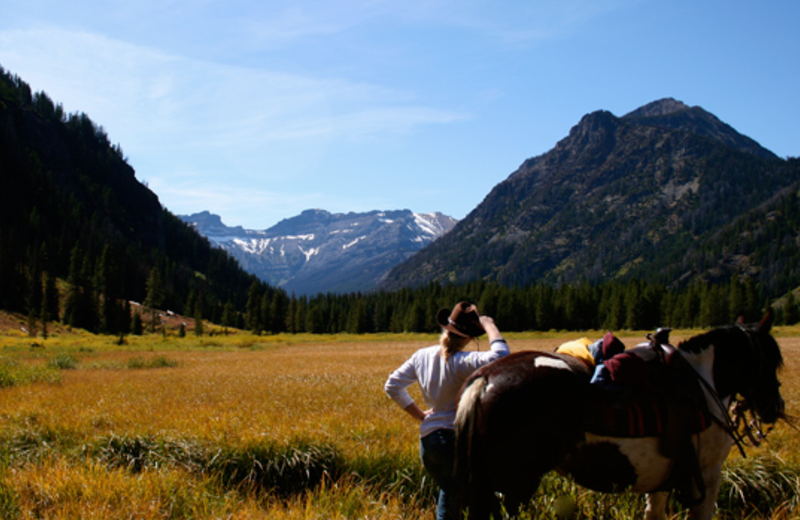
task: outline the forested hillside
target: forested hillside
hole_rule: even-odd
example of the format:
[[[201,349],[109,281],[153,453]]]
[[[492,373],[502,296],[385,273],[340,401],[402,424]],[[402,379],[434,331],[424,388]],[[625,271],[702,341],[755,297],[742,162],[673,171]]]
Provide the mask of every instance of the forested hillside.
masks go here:
[[[156,307],[219,321],[226,307],[244,312],[248,287],[258,282],[223,251],[211,247],[207,240],[161,206],[156,195],[136,179],[134,169],[128,164],[119,145],[112,145],[102,127],[94,123],[86,114],[68,114],[43,92],[33,93],[25,82],[0,68],[0,282],[0,308],[29,315],[32,320],[44,318],[95,331],[111,333],[125,332],[130,326],[129,300],[144,302]],[[262,284],[260,290],[271,294],[275,291]]]
[[[670,98],[646,105],[621,118],[603,110],[586,115],[550,152],[527,160],[504,181],[497,185],[481,204],[446,235],[392,271],[383,286],[389,291],[410,283],[457,283],[481,279],[511,286],[523,286],[536,282],[556,285],[638,280],[684,289],[693,284],[722,284],[753,279],[768,296],[776,297],[800,285],[800,228],[796,208],[800,177],[800,162],[779,158],[699,107],[690,107]]]

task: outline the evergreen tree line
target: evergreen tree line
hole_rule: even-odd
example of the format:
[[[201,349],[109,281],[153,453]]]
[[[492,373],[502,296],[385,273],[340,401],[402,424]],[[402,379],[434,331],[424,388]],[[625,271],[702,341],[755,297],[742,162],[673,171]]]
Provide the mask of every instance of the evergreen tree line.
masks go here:
[[[437,283],[390,292],[335,294],[295,297],[257,281],[251,283],[243,312],[230,301],[212,306],[191,291],[183,308],[186,315],[194,317],[199,327],[194,333],[203,334],[202,319],[260,334],[293,333],[380,333],[435,332],[440,329],[434,318],[440,308],[451,308],[458,300],[474,301],[483,314],[493,316],[504,331],[595,330],[652,330],[660,326],[679,328],[703,328],[733,324],[740,315],[750,322],[758,321],[770,305],[752,280],[722,284],[696,284],[680,290],[667,289],[663,285],[634,280],[596,285],[585,284],[556,287],[534,283],[526,287],[510,287],[484,282],[444,286]],[[106,253],[97,261],[95,271],[88,274],[77,250],[73,254],[70,275],[61,294],[52,275],[42,272],[30,281],[27,299],[30,332],[34,335],[42,326],[46,335],[48,321],[60,321],[65,324],[107,334],[142,334],[145,330],[156,331],[155,311],[163,305],[165,283],[159,268],[153,268],[146,282],[145,312],[153,312],[152,318],[131,311],[131,303],[104,292],[110,271]],[[773,311],[779,324],[800,323],[800,304],[791,290]]]
[[[256,333],[330,333],[435,332],[439,330],[435,318],[439,308],[451,308],[457,301],[466,300],[475,302],[483,314],[492,316],[504,331],[593,330],[651,330],[663,325],[678,328],[701,328],[733,324],[740,315],[750,322],[758,321],[769,305],[752,280],[719,285],[697,284],[679,290],[637,280],[592,285],[585,284],[556,287],[534,283],[526,287],[510,287],[484,282],[443,286],[437,283],[414,289],[407,288],[392,292],[333,294],[300,297],[261,293],[256,285],[251,286],[245,312],[238,322],[241,327]],[[794,324],[800,321],[800,310],[792,292],[775,311],[778,323]]]

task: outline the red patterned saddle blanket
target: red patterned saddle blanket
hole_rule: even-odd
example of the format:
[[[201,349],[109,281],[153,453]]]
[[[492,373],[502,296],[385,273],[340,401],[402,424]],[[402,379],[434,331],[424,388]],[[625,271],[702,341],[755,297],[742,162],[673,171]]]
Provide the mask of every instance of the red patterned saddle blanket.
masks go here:
[[[587,431],[602,435],[625,437],[659,436],[697,433],[709,427],[712,419],[699,378],[692,368],[679,354],[672,355],[667,361],[650,347],[636,347],[605,361],[612,374],[613,383],[603,385],[591,385],[587,410]]]
[[[698,403],[679,403],[671,405],[673,410],[671,414],[666,402],[655,397],[643,398],[639,397],[635,398],[606,395],[593,395],[590,399],[590,409],[587,414],[587,431],[600,435],[629,438],[654,436],[663,437],[671,425],[678,428],[684,433],[692,434],[702,432],[711,425],[711,417],[706,405]],[[603,389],[592,394],[606,393]]]

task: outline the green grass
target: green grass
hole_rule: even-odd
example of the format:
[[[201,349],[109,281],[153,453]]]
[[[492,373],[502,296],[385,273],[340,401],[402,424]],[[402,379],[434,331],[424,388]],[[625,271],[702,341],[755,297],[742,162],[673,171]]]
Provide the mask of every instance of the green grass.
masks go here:
[[[178,362],[163,356],[157,356],[155,357],[146,359],[139,357],[135,357],[128,360],[127,367],[131,369],[147,369],[166,368],[170,368],[178,366]]]
[[[70,432],[29,429],[25,431],[17,430],[0,439],[3,467],[14,467],[62,458],[72,465],[97,464],[111,471],[123,471],[132,475],[150,472],[178,472],[193,481],[203,482],[221,494],[242,493],[249,495],[266,494],[288,500],[319,492],[327,486],[337,487],[337,500],[358,497],[366,490],[380,490],[383,494],[408,503],[433,503],[436,491],[414,456],[380,455],[368,458],[344,456],[336,445],[305,439],[294,439],[284,443],[268,440],[237,445],[187,438],[147,435],[113,435],[82,443],[70,439]],[[724,468],[722,490],[719,497],[717,519],[768,518],[793,518],[798,510],[798,490],[800,486],[800,468],[769,457],[735,460]],[[532,503],[519,514],[519,520],[538,518],[558,518],[553,505],[558,497],[571,496],[576,500],[575,519],[622,518],[641,517],[644,509],[644,496],[628,493],[614,495],[598,493],[580,488],[568,479],[551,473],[546,477]],[[0,513],[13,512],[19,503],[14,491],[0,480]],[[671,500],[669,514],[682,519],[687,512]],[[338,511],[354,509],[341,502],[333,506]],[[349,490],[342,489],[343,482],[348,482]]]
[[[20,361],[15,358],[4,357],[0,359],[0,388],[5,388],[34,383],[38,382],[53,383],[57,383],[61,381],[61,375],[55,367],[36,365]]]
[[[54,369],[63,370],[68,370],[77,369],[81,361],[76,357],[68,353],[59,353],[47,360],[47,366]]]

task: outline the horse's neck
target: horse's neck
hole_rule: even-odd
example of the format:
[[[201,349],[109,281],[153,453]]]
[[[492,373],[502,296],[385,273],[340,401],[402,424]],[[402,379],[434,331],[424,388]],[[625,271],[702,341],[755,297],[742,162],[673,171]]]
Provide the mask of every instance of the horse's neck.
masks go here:
[[[698,375],[707,384],[701,385],[710,411],[719,420],[724,423],[731,397],[717,395],[717,387],[714,380],[714,348],[711,344],[707,349],[696,352],[687,352],[681,351],[681,354],[684,358],[693,368]]]
[[[698,352],[689,352],[681,351],[681,354],[684,358],[693,368],[702,379],[709,385],[716,389],[713,372],[714,362],[714,349],[713,346]]]

